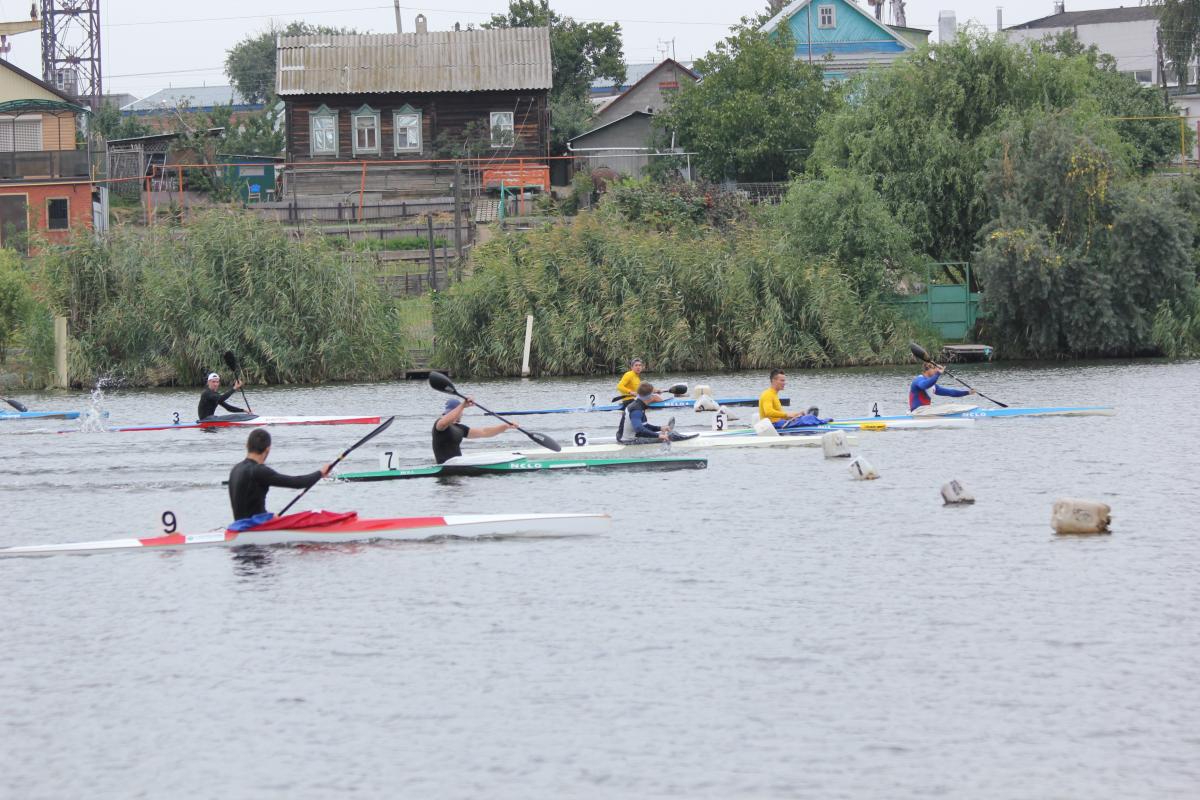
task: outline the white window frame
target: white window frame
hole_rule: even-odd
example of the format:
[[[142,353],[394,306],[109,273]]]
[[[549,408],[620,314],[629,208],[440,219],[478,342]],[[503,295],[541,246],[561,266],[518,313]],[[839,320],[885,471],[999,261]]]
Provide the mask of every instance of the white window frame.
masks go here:
[[[818,15],[817,26],[820,29],[830,29],[836,27],[836,7],[833,5],[822,5],[817,7],[817,17]],[[823,21],[828,13],[828,22]]]
[[[353,155],[367,154],[380,155],[380,112],[365,105],[351,114],[352,151]],[[374,134],[374,147],[359,147],[359,130],[358,123],[360,119],[372,119]]]
[[[423,115],[421,111],[407,105],[393,111],[393,150],[397,155],[407,153],[421,153],[423,146]],[[411,139],[407,146],[401,146],[399,140],[399,132],[401,128],[398,121],[401,116],[415,116],[416,120],[415,126],[402,126],[406,129],[415,129],[415,145]]]
[[[339,146],[338,137],[338,129],[339,125],[338,112],[323,105],[314,111],[309,111],[309,132],[310,156],[327,155],[337,155]],[[316,120],[330,119],[332,126],[332,148],[318,149],[316,145]]]
[[[516,142],[515,131],[515,113],[511,111],[492,111],[489,118],[489,126],[491,146],[495,148],[514,147]],[[507,141],[497,141],[496,136],[497,129],[508,131]],[[504,117],[509,121],[507,127],[503,123]]]

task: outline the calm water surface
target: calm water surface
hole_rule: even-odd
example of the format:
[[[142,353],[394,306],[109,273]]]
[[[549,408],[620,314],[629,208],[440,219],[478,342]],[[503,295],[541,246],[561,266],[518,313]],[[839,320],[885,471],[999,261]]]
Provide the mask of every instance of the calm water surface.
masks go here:
[[[1019,405],[1116,404],[1116,418],[982,420],[971,429],[861,434],[859,450],[878,467],[882,479],[862,484],[812,449],[713,452],[707,472],[559,474],[367,484],[321,483],[303,503],[371,515],[607,510],[615,521],[607,536],[538,540],[462,540],[231,552],[131,553],[0,562],[0,798],[651,797],[728,798],[1192,798],[1200,796],[1200,537],[1197,530],[1200,363],[1142,364],[965,367],[990,395]],[[154,534],[166,509],[194,532],[226,523],[229,505],[220,482],[242,456],[245,431],[57,435],[58,423],[0,423],[0,546]],[[349,460],[346,469],[374,469],[380,449],[401,449],[414,464],[428,460],[428,429],[444,398],[417,383],[250,390],[255,411],[287,414],[398,413],[396,425]],[[840,416],[862,416],[876,399],[900,411],[909,370],[795,372],[787,394]],[[594,380],[460,382],[492,408],[574,405],[612,387]],[[274,428],[273,466],[304,473],[332,458],[367,428]],[[193,415],[198,391],[111,391],[103,401],[115,424],[151,423]],[[1052,501],[1061,495],[1104,500],[1114,508],[1115,533],[1102,537],[1054,537],[1048,524]],[[566,441],[576,429],[608,434],[609,414],[530,418],[530,424]],[[766,377],[676,376],[712,384],[719,394],[757,394]],[[942,508],[938,487],[959,478],[979,499],[973,507]],[[80,407],[85,395],[20,396],[32,407]],[[275,489],[270,506],[278,509],[292,493]]]

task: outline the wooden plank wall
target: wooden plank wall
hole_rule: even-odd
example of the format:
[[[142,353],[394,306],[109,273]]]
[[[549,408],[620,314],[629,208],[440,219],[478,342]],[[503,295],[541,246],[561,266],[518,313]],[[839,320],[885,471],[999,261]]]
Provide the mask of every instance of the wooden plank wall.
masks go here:
[[[286,151],[290,162],[350,160],[425,160],[437,158],[434,143],[439,135],[446,131],[451,137],[460,137],[465,126],[473,120],[488,125],[492,111],[513,111],[516,138],[514,147],[490,149],[485,155],[495,158],[547,157],[549,144],[548,91],[404,94],[315,95],[285,99]],[[338,112],[338,155],[310,156],[309,114],[323,105]],[[376,155],[353,155],[352,117],[364,104],[380,113],[381,152]],[[393,113],[406,105],[422,112],[422,151],[394,151]]]

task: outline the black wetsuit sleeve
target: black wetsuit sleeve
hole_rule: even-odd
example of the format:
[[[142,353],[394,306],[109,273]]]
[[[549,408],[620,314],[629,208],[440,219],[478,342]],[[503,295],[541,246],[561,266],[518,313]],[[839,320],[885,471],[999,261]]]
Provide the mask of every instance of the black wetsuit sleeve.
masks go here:
[[[235,389],[231,389],[218,397],[218,404],[230,412],[241,413],[245,413],[245,410],[241,408],[226,402],[234,393]]]
[[[316,484],[321,478],[320,470],[301,476],[293,476],[280,473],[268,466],[259,464],[255,470],[255,478],[260,484],[273,487],[304,489]]]

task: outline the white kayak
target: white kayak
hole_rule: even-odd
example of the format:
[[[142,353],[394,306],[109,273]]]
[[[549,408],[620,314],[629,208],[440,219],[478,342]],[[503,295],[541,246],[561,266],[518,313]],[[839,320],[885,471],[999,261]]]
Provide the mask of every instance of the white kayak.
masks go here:
[[[609,528],[612,519],[606,514],[527,514],[459,515],[373,519],[361,519],[354,513],[303,512],[276,519],[259,527],[241,531],[222,529],[200,533],[167,533],[151,537],[0,548],[0,557],[45,556],[64,554],[89,554],[127,550],[169,550],[202,547],[234,547],[291,544],[324,544],[381,540],[402,541],[423,540],[439,537],[485,537],[502,535],[559,536],[602,533]]]
[[[574,458],[587,455],[620,453],[627,456],[660,456],[667,452],[691,451],[718,448],[741,448],[764,447],[776,448],[799,447],[822,447],[820,436],[797,436],[759,435],[752,432],[744,435],[722,436],[702,435],[668,444],[653,442],[645,444],[627,444],[615,442],[563,446],[561,452],[556,453],[540,447],[505,450],[488,450],[470,454],[472,458],[479,457],[486,459],[509,455],[542,459],[563,458]],[[849,443],[856,444],[858,439],[854,436],[846,436]]]
[[[381,420],[380,416],[361,415],[357,416],[260,416],[252,414],[231,414],[211,418],[197,422],[173,422],[168,424],[113,427],[105,429],[110,432],[137,432],[194,429],[240,428],[288,425],[344,425],[351,424],[378,425]]]

